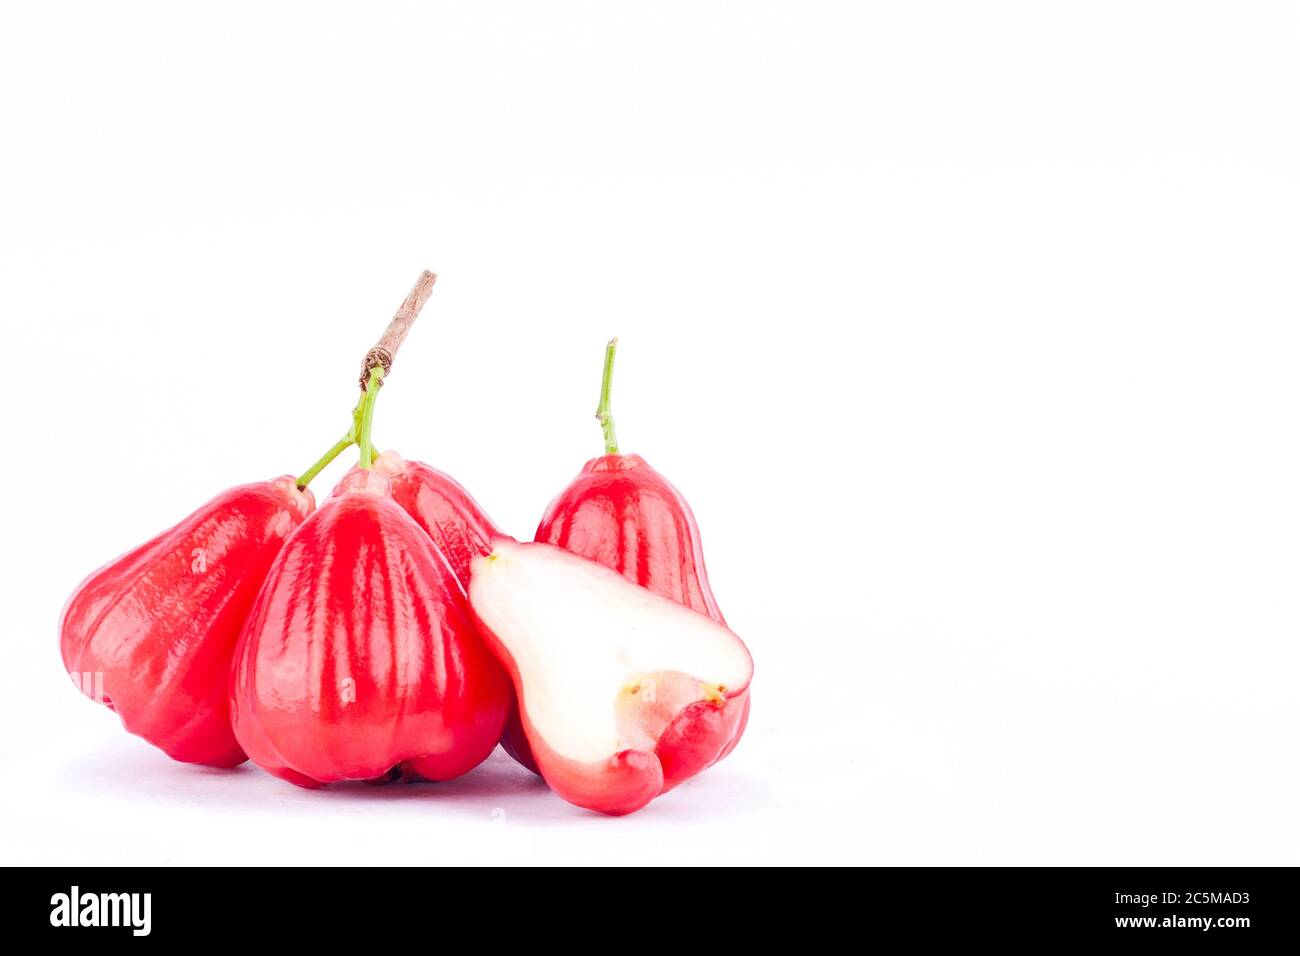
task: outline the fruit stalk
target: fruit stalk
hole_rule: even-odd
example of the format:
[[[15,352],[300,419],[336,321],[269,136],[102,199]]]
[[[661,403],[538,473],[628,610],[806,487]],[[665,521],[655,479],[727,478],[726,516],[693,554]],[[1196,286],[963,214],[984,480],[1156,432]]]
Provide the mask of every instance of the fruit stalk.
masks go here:
[[[299,490],[305,490],[312,480],[339,455],[354,443],[354,430],[349,430],[349,433],[341,438],[305,472],[297,478],[296,483]],[[363,401],[358,403],[357,412],[360,409]]]
[[[360,381],[362,395],[352,413],[352,422],[347,433],[297,478],[297,486],[301,491],[328,465],[353,444],[360,444],[364,418],[368,399],[370,403],[370,414],[373,415],[372,384],[374,392],[380,387],[411,327],[429,298],[437,278],[433,272],[424,269],[379,339],[363,359]],[[374,458],[372,445],[368,459],[363,449],[363,467],[369,468]],[[380,373],[378,379],[373,374],[376,370]]]
[[[376,344],[366,353],[358,382],[363,393],[368,389],[371,381],[370,371],[379,366],[385,375],[391,370],[391,366],[402,343],[431,293],[437,277],[432,271],[424,270]]]
[[[369,369],[367,387],[362,400],[362,409],[359,422],[358,442],[360,454],[359,466],[363,469],[371,469],[375,457],[371,434],[375,403],[379,389],[382,385],[384,374],[383,368],[378,365]]]
[[[606,348],[600,397],[596,417],[600,423],[604,434],[605,450],[606,455],[615,455],[619,454],[614,421],[610,408],[610,394],[615,355],[618,340],[616,336],[608,341]]]

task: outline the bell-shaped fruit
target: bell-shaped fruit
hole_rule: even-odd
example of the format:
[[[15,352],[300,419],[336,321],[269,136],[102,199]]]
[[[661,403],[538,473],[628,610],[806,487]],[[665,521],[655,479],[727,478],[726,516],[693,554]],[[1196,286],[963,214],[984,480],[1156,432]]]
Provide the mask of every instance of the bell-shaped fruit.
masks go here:
[[[501,734],[512,700],[508,679],[474,628],[456,575],[423,529],[394,501],[390,480],[374,470],[354,469],[286,544],[272,568],[248,620],[236,654],[231,693],[235,734],[251,759],[271,773],[303,786],[387,777],[395,769],[407,776],[444,781],[467,772],[487,757]]]
[[[390,478],[395,500],[429,535],[447,559],[463,589],[468,590],[472,558],[492,552],[492,539],[504,535],[466,489],[446,473],[420,462],[403,460],[397,452],[388,450],[375,460],[374,468]],[[501,741],[502,747],[517,761],[535,773],[537,769],[528,750],[516,707],[512,705]]]
[[[402,459],[398,453],[390,450],[383,453],[374,461],[374,469],[390,478],[394,499],[425,531],[449,563],[463,589],[467,589],[470,575],[470,563],[473,557],[490,553],[493,539],[502,533],[464,487],[448,475],[424,463]]]
[[[64,665],[82,690],[117,712],[127,730],[146,739],[178,760],[229,768],[247,759],[230,727],[228,687],[232,658],[240,631],[266,575],[287,537],[313,511],[312,493],[298,490],[292,476],[228,489],[170,529],[92,574],[81,584],[64,609],[59,634]]]
[[[611,814],[630,813],[715,762],[733,739],[744,714],[753,664],[744,643],[724,625],[637,585],[604,566],[546,544],[521,544],[500,538],[491,555],[473,560],[469,602],[480,630],[514,681],[521,725],[539,771],[553,790],[573,804]]]
[[[605,434],[606,454],[588,461],[574,480],[550,502],[536,532],[535,541],[552,544],[602,564],[655,593],[704,614],[720,624],[726,624],[708,583],[698,525],[688,503],[677,489],[638,455],[619,453],[609,401],[616,339],[607,345],[600,403],[597,414]],[[536,761],[529,752],[517,714],[513,714],[501,744],[522,765],[537,771]],[[748,721],[749,696],[733,737],[718,755],[719,760],[735,747]]]

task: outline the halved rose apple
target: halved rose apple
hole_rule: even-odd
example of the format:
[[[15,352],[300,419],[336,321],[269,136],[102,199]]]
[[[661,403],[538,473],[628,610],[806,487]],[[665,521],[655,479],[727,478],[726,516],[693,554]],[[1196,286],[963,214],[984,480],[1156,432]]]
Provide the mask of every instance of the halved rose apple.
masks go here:
[[[631,813],[714,762],[734,736],[745,709],[753,661],[743,643],[729,628],[629,581],[615,571],[551,545],[497,539],[492,554],[472,561],[469,602],[484,638],[510,674],[515,686],[523,729],[542,776],[560,796],[579,806],[611,814]]]

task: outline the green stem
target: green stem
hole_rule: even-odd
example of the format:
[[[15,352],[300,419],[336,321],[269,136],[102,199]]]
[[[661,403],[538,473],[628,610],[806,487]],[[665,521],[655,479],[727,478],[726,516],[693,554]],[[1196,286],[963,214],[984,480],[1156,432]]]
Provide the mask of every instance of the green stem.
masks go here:
[[[385,373],[380,365],[369,369],[369,377],[361,408],[357,440],[360,450],[359,466],[364,469],[371,469],[375,457],[371,434],[375,403]]]
[[[310,482],[339,455],[354,443],[353,436],[350,432],[340,440],[297,479],[297,487],[301,490],[306,489]]]
[[[610,393],[617,338],[609,339],[606,348],[600,399],[596,416],[602,427],[605,445],[606,455],[615,455],[619,453],[613,416],[610,410]]]
[[[297,487],[301,490],[305,489],[312,480],[339,455],[349,447],[358,441],[361,417],[365,398],[364,393],[352,411],[352,421],[348,432],[341,438],[319,459],[305,472],[297,480]]]

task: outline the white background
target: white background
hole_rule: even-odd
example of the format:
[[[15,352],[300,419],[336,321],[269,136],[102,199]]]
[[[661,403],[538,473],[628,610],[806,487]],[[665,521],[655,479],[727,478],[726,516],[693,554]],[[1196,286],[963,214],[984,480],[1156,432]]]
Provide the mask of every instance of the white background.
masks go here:
[[[1300,20],[1295,3],[1092,3],[222,4],[7,4],[0,21],[0,304],[7,389],[0,566],[4,624],[0,693],[0,863],[668,863],[1299,864],[1297,675],[1300,664],[1300,372],[1297,265],[1300,248]],[[61,605],[83,575],[232,484],[303,470],[346,426],[358,362],[423,266],[442,277],[378,404],[378,440],[456,474],[510,533],[528,537],[547,502],[601,446],[594,411],[604,339],[621,336],[614,405],[624,451],[641,453],[683,490],[698,514],[716,596],[756,658],[753,722],[733,757],[632,817],[608,819],[569,807],[502,755],[451,785],[300,791],[249,766],[225,773],[174,764],[75,692],[61,668],[55,631]],[[314,487],[323,496],[345,466],[339,461]]]

